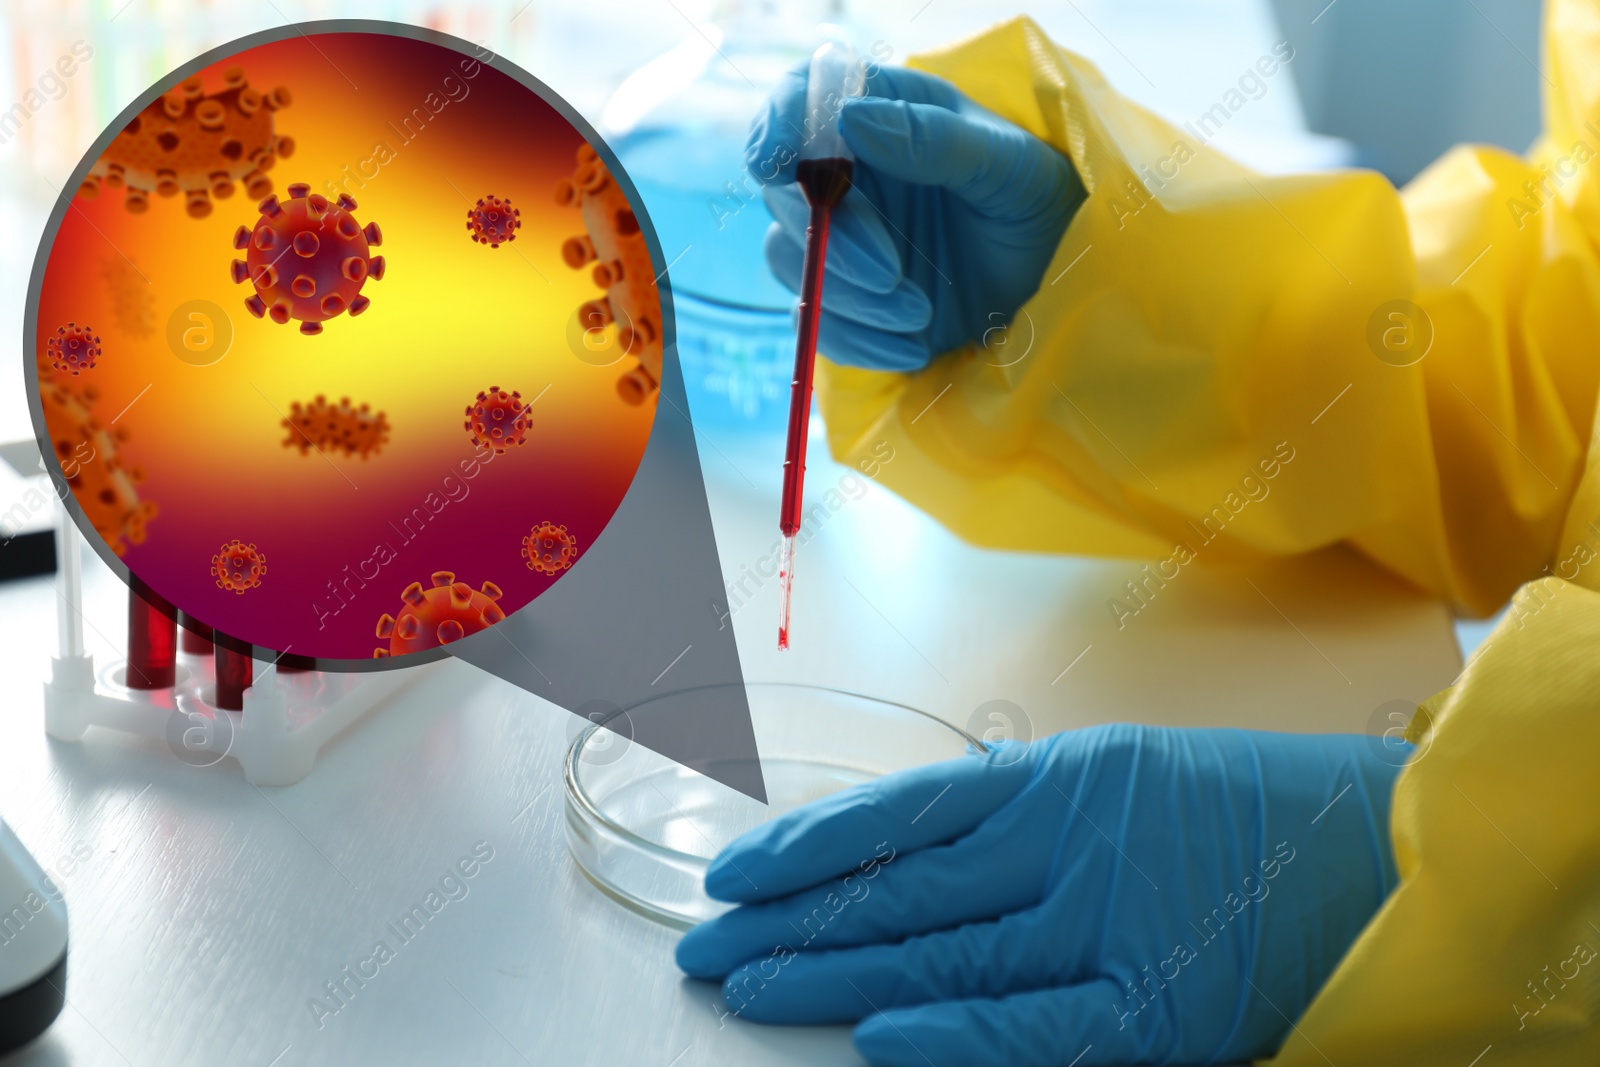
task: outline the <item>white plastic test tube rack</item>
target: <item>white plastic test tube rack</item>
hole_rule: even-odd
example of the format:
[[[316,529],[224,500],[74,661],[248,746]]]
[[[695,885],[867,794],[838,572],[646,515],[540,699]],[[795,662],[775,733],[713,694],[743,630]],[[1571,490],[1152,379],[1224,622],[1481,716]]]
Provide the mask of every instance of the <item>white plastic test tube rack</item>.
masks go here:
[[[91,726],[165,740],[181,760],[202,767],[230,757],[241,765],[246,781],[259,785],[289,786],[307,776],[324,746],[398,692],[440,666],[440,662],[374,673],[285,672],[257,661],[255,681],[244,693],[242,712],[216,708],[213,656],[179,652],[175,684],[171,689],[141,690],[125,686],[126,660],[113,661],[97,671],[83,637],[82,537],[69,515],[57,505],[56,534],[60,573],[57,588],[58,654],[52,658],[51,677],[45,683],[46,733],[60,741],[79,742]]]

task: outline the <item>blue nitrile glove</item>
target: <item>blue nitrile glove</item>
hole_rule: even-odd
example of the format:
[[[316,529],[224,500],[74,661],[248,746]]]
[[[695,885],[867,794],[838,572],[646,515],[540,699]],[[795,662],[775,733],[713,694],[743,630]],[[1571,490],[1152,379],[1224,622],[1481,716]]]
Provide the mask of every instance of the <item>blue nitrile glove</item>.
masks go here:
[[[841,135],[855,155],[854,186],[832,215],[818,348],[836,362],[888,370],[918,370],[933,357],[1004,325],[1036,290],[1071,218],[1087,194],[1069,158],[1021,128],[986,111],[942,78],[905,68],[880,68],[867,80],[867,96],[846,102],[839,116]],[[745,158],[776,221],[766,236],[767,260],[779,281],[798,294],[808,209],[793,180],[805,129],[806,69],[789,73],[752,127]]]
[[[710,895],[742,906],[685,934],[676,954],[690,976],[721,980],[729,1009],[748,1020],[791,1024],[856,1022],[855,1046],[869,1062],[886,1067],[1035,1067],[1230,1062],[1273,1054],[1357,935],[1398,881],[1386,827],[1398,760],[1366,738],[1113,725],[1079,730],[894,775],[818,801],[746,834],[716,858],[705,879]]]

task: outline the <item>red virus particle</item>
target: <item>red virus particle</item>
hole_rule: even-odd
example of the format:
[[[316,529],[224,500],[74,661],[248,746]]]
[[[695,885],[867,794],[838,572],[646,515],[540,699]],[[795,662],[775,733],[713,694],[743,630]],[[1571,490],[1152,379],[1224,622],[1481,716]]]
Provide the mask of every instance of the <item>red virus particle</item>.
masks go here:
[[[554,198],[559,205],[580,207],[586,235],[569,238],[562,247],[563,260],[574,270],[595,262],[592,279],[605,294],[580,306],[580,321],[585,331],[605,331],[613,322],[618,326],[613,340],[624,354],[638,361],[616,384],[623,401],[639,406],[654,394],[660,381],[663,349],[660,300],[648,247],[630,203],[592,147],[584,143],[577,151],[577,166],[572,178],[558,182]]]
[[[287,448],[297,447],[302,455],[308,455],[313,448],[324,452],[335,451],[365,459],[380,452],[388,439],[389,427],[384,411],[373,413],[366,403],[355,409],[348,398],[342,398],[337,405],[330,405],[324,396],[318,395],[311,404],[292,403],[289,415],[281,424],[289,431],[283,445]]]
[[[467,227],[474,242],[486,244],[497,249],[500,244],[516,240],[516,231],[521,226],[520,211],[512,206],[509,199],[502,199],[491,194],[478,200],[475,206],[467,211]]]
[[[298,183],[288,187],[289,201],[283,202],[269,195],[258,204],[262,216],[253,229],[240,225],[234,236],[234,248],[247,251],[247,259],[232,261],[232,278],[237,285],[249,281],[256,291],[245,300],[246,307],[257,318],[269,315],[274,322],[284,324],[297,319],[303,335],[322,333],[322,322],[347,311],[353,316],[363,313],[371,303],[360,291],[367,279],[381,280],[385,271],[385,257],[370,255],[370,248],[382,245],[381,230],[375,221],[362,228],[351,214],[358,205],[348,194],[341,194],[336,203],[310,191],[309,185]]]
[[[100,339],[88,325],[80,326],[70,321],[47,340],[47,352],[50,363],[56,370],[76,375],[85,370],[92,369],[101,353]]]
[[[577,539],[567,530],[566,526],[543,522],[533,527],[529,534],[524,537],[522,543],[522,554],[529,568],[540,573],[554,574],[570,567],[577,557]]]
[[[503,593],[494,583],[486,581],[477,592],[463,582],[456,582],[453,572],[441,571],[431,575],[432,588],[424,589],[420,583],[412,583],[402,594],[404,605],[398,617],[382,614],[374,634],[390,644],[374,650],[374,658],[396,656],[438,647],[461,639],[505,619],[505,612],[495,603]]]
[[[230,198],[238,181],[252,198],[261,198],[272,192],[272,182],[264,175],[279,157],[288,158],[295,148],[292,139],[275,133],[275,113],[290,104],[289,90],[279,87],[265,94],[249,86],[242,68],[235,66],[224,71],[222,91],[206,95],[201,77],[190,77],[143,110],[114,138],[77,191],[84,198],[97,197],[102,187],[125,188],[125,208],[133,214],[147,211],[151,191],[170,197],[183,191],[189,216],[199,218],[211,214],[213,198]]]
[[[267,571],[265,554],[252,543],[247,545],[236,539],[220,547],[218,554],[212,557],[212,572],[218,587],[241,595],[248,590],[259,587]]]
[[[506,452],[514,445],[523,445],[531,422],[528,407],[521,400],[519,391],[508,393],[496,386],[490,386],[488,390],[479,392],[474,403],[465,408],[464,428],[470,431],[472,443],[478,448],[489,447],[497,454]]]
[[[89,522],[118,557],[124,555],[130,546],[145,542],[148,523],[159,513],[156,503],[141,499],[136,487],[145,477],[140,466],[128,464],[120,453],[129,436],[124,427],[107,428],[92,411],[100,398],[92,386],[78,391],[44,380],[40,389],[45,422],[65,480]]]

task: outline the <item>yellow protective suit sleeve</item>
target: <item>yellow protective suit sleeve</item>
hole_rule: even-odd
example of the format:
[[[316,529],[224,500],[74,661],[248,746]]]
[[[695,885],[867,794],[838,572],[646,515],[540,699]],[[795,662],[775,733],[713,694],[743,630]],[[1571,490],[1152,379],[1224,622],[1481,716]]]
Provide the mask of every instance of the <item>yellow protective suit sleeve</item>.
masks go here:
[[[1503,620],[1453,688],[1432,699],[1412,723],[1418,751],[1396,785],[1391,826],[1401,884],[1361,935],[1294,1029],[1271,1067],[1478,1065],[1482,1067],[1576,1067],[1600,1063],[1600,732],[1600,592],[1548,577],[1533,596]]]
[[[1583,77],[1583,65],[1600,63],[1589,5],[1556,0],[1553,18],[1562,25],[1549,109],[1550,146],[1531,162],[1493,148],[1457,148],[1400,194],[1376,173],[1345,172],[1266,178],[1224,157],[1205,143],[1250,98],[1231,86],[1196,120],[1176,127],[1116,94],[1088,62],[1057,47],[1030,21],[1019,18],[947,50],[911,59],[1071,156],[1089,192],[1040,285],[1000,342],[951,352],[911,376],[819,365],[820,401],[834,455],[854,465],[888,443],[898,458],[880,479],[969,541],[996,547],[1170,560],[1168,569],[1196,559],[1295,554],[1343,541],[1470,613],[1489,613],[1551,560],[1583,462],[1600,376],[1600,274],[1595,253],[1600,207],[1593,168],[1570,157],[1577,142],[1600,149],[1600,80]],[[1252,69],[1272,88],[1293,55],[1285,44]]]

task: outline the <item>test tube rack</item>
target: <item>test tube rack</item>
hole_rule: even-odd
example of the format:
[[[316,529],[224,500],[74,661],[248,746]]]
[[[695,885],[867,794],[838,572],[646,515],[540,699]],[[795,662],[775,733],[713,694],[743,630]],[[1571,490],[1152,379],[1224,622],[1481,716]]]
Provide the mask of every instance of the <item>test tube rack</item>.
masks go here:
[[[50,738],[79,743],[91,726],[165,740],[181,760],[202,767],[230,758],[241,766],[245,780],[256,785],[286,786],[299,781],[312,771],[321,749],[399,692],[441,666],[440,662],[374,673],[284,671],[268,664],[243,692],[242,711],[218,707],[212,655],[178,652],[173,684],[168,688],[140,689],[127,686],[127,660],[112,661],[97,669],[83,637],[82,537],[70,516],[57,505],[56,532],[60,570],[57,587],[58,654],[52,658],[50,678],[44,683],[45,727]]]

